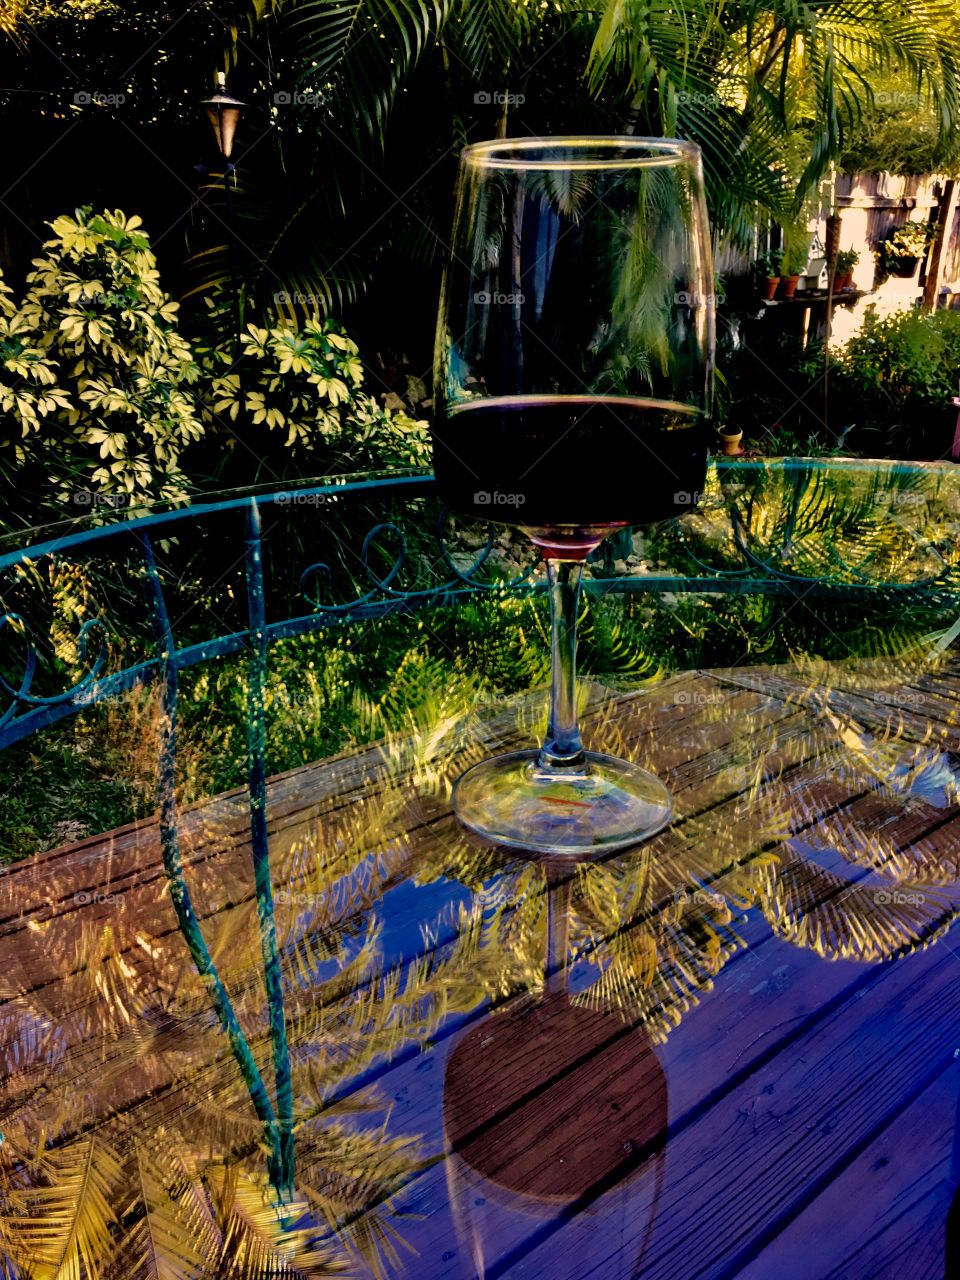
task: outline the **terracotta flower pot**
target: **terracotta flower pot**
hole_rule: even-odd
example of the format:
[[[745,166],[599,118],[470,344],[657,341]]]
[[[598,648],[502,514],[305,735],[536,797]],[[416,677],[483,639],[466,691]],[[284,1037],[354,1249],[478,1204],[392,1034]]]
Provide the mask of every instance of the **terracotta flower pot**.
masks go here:
[[[834,292],[843,291],[852,288],[853,276],[853,271],[846,272],[838,272],[834,281]]]
[[[781,277],[780,284],[780,296],[785,299],[792,298],[795,293],[799,279],[799,275],[791,275],[789,276]]]
[[[780,280],[779,276],[767,277],[765,282],[763,295],[765,300],[773,300]]]
[[[738,456],[742,451],[740,444],[743,433],[741,429],[737,431],[722,431],[718,433],[721,445],[722,455],[729,456]]]

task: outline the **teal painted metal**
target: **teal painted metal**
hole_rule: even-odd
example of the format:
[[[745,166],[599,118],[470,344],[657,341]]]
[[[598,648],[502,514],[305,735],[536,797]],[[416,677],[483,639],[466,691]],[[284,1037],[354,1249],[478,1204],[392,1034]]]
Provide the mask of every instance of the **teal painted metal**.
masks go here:
[[[536,561],[507,581],[490,582],[480,577],[494,550],[494,529],[467,565],[449,547],[443,510],[433,531],[441,580],[433,586],[402,588],[400,575],[412,557],[406,533],[394,520],[378,520],[366,532],[357,559],[370,585],[345,602],[323,604],[316,588],[334,580],[329,564],[317,560],[301,572],[298,584],[310,610],[267,620],[262,517],[298,505],[346,511],[351,503],[418,500],[434,493],[431,475],[406,475],[228,498],[67,533],[0,554],[0,573],[22,573],[39,562],[98,551],[106,555],[133,554],[143,581],[155,653],[116,672],[106,672],[108,631],[102,619],[89,619],[78,631],[78,651],[88,670],[71,688],[44,696],[33,691],[40,657],[24,619],[14,611],[0,615],[0,631],[19,631],[24,645],[22,676],[13,683],[0,673],[0,688],[10,700],[0,716],[0,749],[89,706],[151,682],[159,683],[161,693],[158,792],[162,854],[173,908],[193,962],[205,983],[263,1128],[270,1178],[282,1203],[292,1196],[294,1151],[293,1105],[281,962],[275,922],[266,815],[265,691],[270,645],[279,640],[360,621],[413,613],[426,607],[450,606],[482,592],[493,596],[542,591],[546,584],[533,578]],[[179,674],[186,669],[221,657],[247,654],[248,794],[253,866],[272,1048],[274,1092],[270,1093],[205,942],[193,906],[180,849],[175,784]],[[802,536],[804,504],[832,475],[877,477],[898,493],[918,482],[957,485],[958,472],[896,464],[791,460],[778,464],[739,461],[715,466],[721,487],[729,490],[729,535],[741,562],[734,567],[709,564],[677,524],[677,537],[693,572],[592,578],[583,583],[588,594],[689,592],[862,600],[881,592],[895,602],[915,598],[952,604],[960,592],[956,573],[933,545],[925,549],[933,568],[925,576],[900,583],[870,576],[869,557],[856,566],[831,548],[833,574],[801,572],[791,565],[791,545]],[[178,538],[212,520],[232,516],[243,521],[246,627],[178,646],[154,550],[154,540]],[[751,542],[751,523],[757,495],[769,483],[789,495],[780,548],[763,552]],[[373,557],[392,543],[386,567],[374,568]]]
[[[247,713],[248,739],[248,794],[255,887],[274,1064],[277,1131],[276,1147],[277,1175],[274,1182],[282,1201],[292,1200],[294,1171],[293,1128],[293,1100],[281,968],[277,937],[270,867],[266,809],[266,746],[264,692],[267,670],[267,641],[265,617],[260,513],[256,501],[251,499],[246,518],[245,574],[248,600],[249,642]]]
[[[159,816],[162,855],[169,891],[180,930],[196,968],[207,987],[213,1005],[239,1067],[253,1105],[265,1131],[270,1178],[281,1200],[289,1197],[288,1178],[281,1128],[268,1091],[202,933],[185,877],[180,847],[175,785],[178,666],[176,647],[149,533],[143,531],[140,535],[144,558],[144,582],[155,634],[162,677],[158,782]]]

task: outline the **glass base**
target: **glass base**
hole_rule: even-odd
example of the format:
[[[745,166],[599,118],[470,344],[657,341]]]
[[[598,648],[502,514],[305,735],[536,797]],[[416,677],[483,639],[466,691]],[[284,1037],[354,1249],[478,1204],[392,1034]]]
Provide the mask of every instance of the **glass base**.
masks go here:
[[[453,808],[461,823],[487,840],[528,851],[564,855],[596,854],[636,844],[664,828],[672,820],[673,799],[658,778],[638,766],[612,756],[588,752],[584,769],[572,771],[542,769],[537,751],[529,750],[493,757],[474,766],[461,776],[453,789]]]

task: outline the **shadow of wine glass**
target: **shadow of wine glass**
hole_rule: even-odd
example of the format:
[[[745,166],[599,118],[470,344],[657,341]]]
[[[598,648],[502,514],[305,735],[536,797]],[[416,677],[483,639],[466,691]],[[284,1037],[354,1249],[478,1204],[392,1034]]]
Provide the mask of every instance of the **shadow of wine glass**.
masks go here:
[[[618,1280],[637,1275],[650,1241],[663,1179],[668,1109],[667,1077],[642,1024],[631,1025],[615,1012],[589,1007],[567,991],[560,972],[560,981],[548,981],[543,994],[524,997],[468,1029],[449,1055],[445,1074],[443,1105],[448,1193],[460,1246],[476,1280],[507,1274],[512,1259],[536,1250],[538,1274],[571,1278],[589,1273],[596,1280]],[[561,918],[569,908],[568,896],[553,888],[547,905]],[[561,919],[549,927],[558,942],[566,936]]]

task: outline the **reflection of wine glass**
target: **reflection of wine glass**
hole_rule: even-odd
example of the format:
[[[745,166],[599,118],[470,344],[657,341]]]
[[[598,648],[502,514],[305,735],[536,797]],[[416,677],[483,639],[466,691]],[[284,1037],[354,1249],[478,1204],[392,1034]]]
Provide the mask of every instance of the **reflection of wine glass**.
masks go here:
[[[541,751],[512,753],[481,763],[458,780],[453,801],[464,824],[492,840],[539,852],[578,853],[626,846],[665,826],[672,812],[670,797],[658,779],[625,761],[584,751],[577,726],[575,699],[576,618],[583,559],[611,529],[690,511],[704,485],[714,337],[712,273],[698,148],[689,143],[628,137],[502,140],[469,147],[462,156],[451,259],[445,276],[436,344],[434,462],[440,494],[459,512],[521,526],[546,556],[553,624],[552,706],[547,738]]]
[[[554,886],[548,897],[548,981],[542,998],[519,1000],[467,1031],[449,1056],[445,1074],[444,1109],[448,1188],[461,1246],[476,1278],[483,1279],[491,1265],[499,1272],[507,1255],[535,1250],[535,1275],[565,1274],[616,1280],[638,1274],[652,1231],[661,1184],[668,1110],[666,1074],[644,1030],[609,1012],[576,1003],[565,991],[567,886]]]

